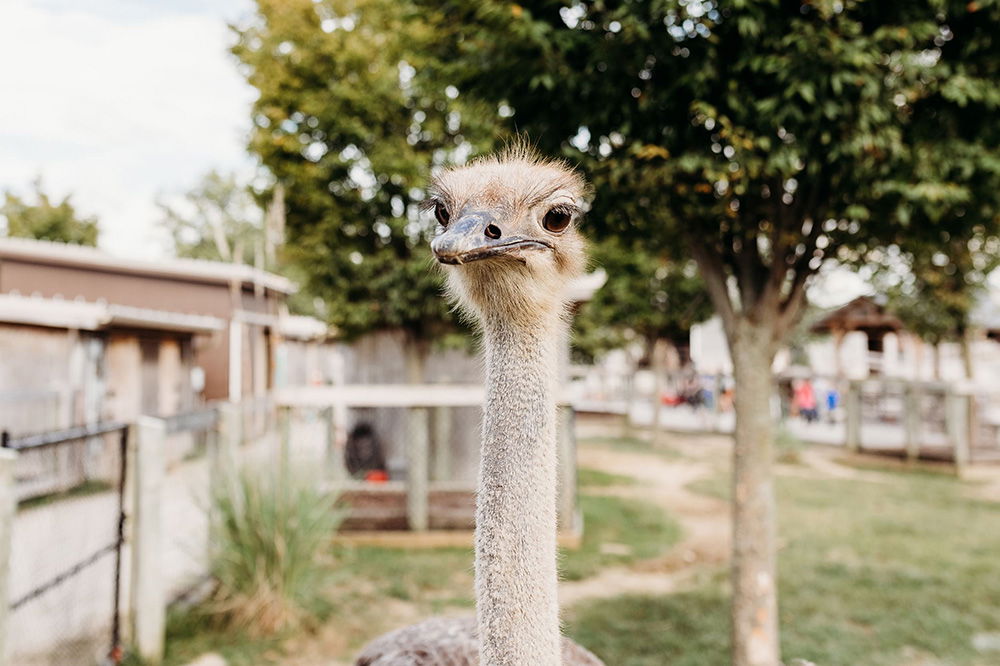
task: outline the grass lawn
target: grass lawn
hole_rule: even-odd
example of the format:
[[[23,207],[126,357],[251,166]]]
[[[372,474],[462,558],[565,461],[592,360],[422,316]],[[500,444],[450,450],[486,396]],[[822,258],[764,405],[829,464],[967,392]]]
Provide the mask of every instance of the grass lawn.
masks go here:
[[[615,565],[623,565],[633,561],[654,557],[665,552],[680,539],[681,530],[678,524],[668,517],[658,508],[650,504],[611,497],[600,497],[582,494],[580,500],[585,522],[583,541],[578,549],[563,549],[561,553],[560,570],[563,580],[578,580],[594,575],[602,568]]]
[[[636,437],[618,437],[599,436],[595,437],[578,437],[578,446],[582,448],[590,446],[626,452],[635,452],[660,455],[666,458],[677,458],[681,455],[675,450],[666,445],[654,446],[649,440]],[[665,441],[669,438],[664,436]]]
[[[17,506],[18,511],[25,511],[49,505],[58,501],[108,492],[112,491],[116,486],[106,481],[98,480],[87,480],[66,490],[34,497],[19,502]]]
[[[975,665],[1000,664],[1000,653],[980,654],[972,648],[974,634],[1000,631],[1000,504],[964,497],[968,485],[952,478],[916,473],[899,472],[885,475],[886,482],[781,478],[778,482],[780,521],[780,593],[783,653],[786,659],[803,657],[823,666],[909,666],[917,664]],[[614,666],[717,666],[728,661],[728,617],[725,575],[721,572],[713,580],[687,593],[664,597],[624,597],[577,607],[570,618],[569,633]],[[729,483],[722,477],[694,484],[692,488],[725,497]]]
[[[330,608],[323,620],[336,626],[349,636],[349,653],[384,631],[394,627],[397,621],[384,610],[392,603],[415,607],[415,617],[428,617],[438,613],[473,611],[473,554],[471,550],[454,548],[409,550],[373,547],[337,546],[331,552],[331,587],[327,598]],[[631,500],[582,494],[580,499],[585,521],[583,544],[576,550],[563,549],[559,566],[565,579],[575,580],[592,575],[605,566],[619,565],[661,554],[670,548],[680,536],[679,526],[655,506]],[[180,666],[203,652],[217,650],[234,666],[266,665],[278,662],[282,652],[282,640],[255,640],[214,630],[205,615],[198,608],[171,615],[168,627],[168,654],[164,666]]]
[[[578,484],[582,487],[602,487],[613,486],[636,485],[636,480],[631,477],[610,473],[595,469],[587,468],[580,468],[578,471]]]

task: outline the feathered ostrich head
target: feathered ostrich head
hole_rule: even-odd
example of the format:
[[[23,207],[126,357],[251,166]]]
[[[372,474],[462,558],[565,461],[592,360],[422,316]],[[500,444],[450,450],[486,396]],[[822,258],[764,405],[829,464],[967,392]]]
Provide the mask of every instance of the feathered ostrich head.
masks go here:
[[[533,322],[550,313],[563,313],[567,283],[582,272],[585,262],[585,243],[576,226],[583,209],[586,186],[582,177],[563,162],[543,158],[522,143],[441,174],[432,183],[430,201],[441,229],[430,245],[436,258],[446,267],[449,291],[462,307],[484,319],[497,315],[513,322]]]

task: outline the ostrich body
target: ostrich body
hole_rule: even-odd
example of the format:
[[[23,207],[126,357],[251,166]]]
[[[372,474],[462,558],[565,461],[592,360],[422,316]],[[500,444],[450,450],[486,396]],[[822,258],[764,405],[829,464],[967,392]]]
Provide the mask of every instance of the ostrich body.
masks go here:
[[[557,548],[556,388],[559,351],[567,335],[566,292],[569,282],[582,272],[585,260],[584,242],[575,228],[585,188],[582,178],[563,164],[539,159],[524,148],[517,147],[442,174],[434,181],[432,203],[442,230],[432,243],[434,255],[446,268],[449,293],[481,324],[486,368],[486,399],[484,407],[480,471],[476,506],[475,581],[477,618],[437,618],[387,634],[366,646],[356,666],[469,666],[602,666],[598,658],[560,635],[558,599]]]

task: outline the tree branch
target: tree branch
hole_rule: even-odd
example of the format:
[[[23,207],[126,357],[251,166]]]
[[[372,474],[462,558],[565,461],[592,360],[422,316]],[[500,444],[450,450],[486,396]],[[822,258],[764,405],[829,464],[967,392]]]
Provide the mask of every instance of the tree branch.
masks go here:
[[[718,250],[702,239],[687,235],[687,241],[693,257],[697,264],[709,295],[722,321],[727,334],[731,336],[734,331],[737,315],[730,297],[727,282],[727,275],[721,254]]]

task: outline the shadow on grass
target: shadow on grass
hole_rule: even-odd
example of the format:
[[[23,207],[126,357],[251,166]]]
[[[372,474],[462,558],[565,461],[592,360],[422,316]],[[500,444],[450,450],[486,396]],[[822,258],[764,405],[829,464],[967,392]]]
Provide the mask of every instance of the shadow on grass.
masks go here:
[[[567,627],[567,634],[602,658],[608,665],[621,666],[716,666],[728,663],[729,645],[727,601],[720,592],[704,590],[661,597],[625,596],[579,606],[572,615]]]
[[[578,468],[578,484],[582,487],[599,487],[636,485],[637,481],[632,477],[610,473],[595,469],[587,468]]]

